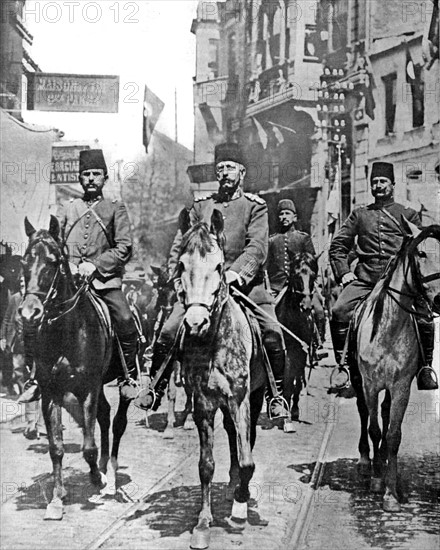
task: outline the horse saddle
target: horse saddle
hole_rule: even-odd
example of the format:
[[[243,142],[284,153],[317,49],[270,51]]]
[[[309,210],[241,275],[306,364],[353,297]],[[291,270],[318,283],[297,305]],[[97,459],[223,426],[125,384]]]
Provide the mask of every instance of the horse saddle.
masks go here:
[[[101,297],[90,287],[87,291],[88,296],[97,314],[100,319],[103,326],[106,330],[108,334],[109,338],[113,338],[114,334],[113,324],[111,318],[109,310],[107,305]]]

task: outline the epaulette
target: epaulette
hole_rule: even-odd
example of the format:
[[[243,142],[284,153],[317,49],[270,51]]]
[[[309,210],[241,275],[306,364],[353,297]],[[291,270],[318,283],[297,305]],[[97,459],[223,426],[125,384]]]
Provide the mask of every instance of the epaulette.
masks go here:
[[[243,195],[248,199],[259,204],[264,205],[266,204],[266,201],[257,195],[251,193],[245,192]]]
[[[197,202],[199,202],[210,199],[211,197],[212,199],[212,195],[208,196],[204,196],[196,197],[194,200],[195,204]]]

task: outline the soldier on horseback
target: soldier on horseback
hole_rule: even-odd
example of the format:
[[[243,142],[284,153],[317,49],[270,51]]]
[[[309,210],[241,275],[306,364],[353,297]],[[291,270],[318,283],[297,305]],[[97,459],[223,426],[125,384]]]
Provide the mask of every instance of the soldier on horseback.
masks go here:
[[[290,269],[291,259],[295,254],[303,252],[310,253],[316,258],[315,248],[310,237],[307,233],[297,230],[295,226],[297,222],[297,213],[295,205],[291,199],[281,199],[278,204],[278,215],[280,232],[270,236],[269,242],[268,263],[268,274],[272,291],[277,296],[288,284],[290,276]],[[325,316],[323,307],[316,289],[313,293],[312,304],[315,320],[322,341],[325,337]]]
[[[121,395],[127,399],[134,398],[137,392],[136,374],[137,330],[130,308],[121,288],[123,269],[131,257],[132,251],[132,241],[130,233],[130,224],[124,202],[103,198],[103,188],[108,178],[108,173],[102,149],[80,151],[79,164],[79,180],[84,191],[84,197],[72,200],[66,207],[61,209],[58,215],[64,242],[68,250],[72,274],[91,279],[91,286],[107,305],[117,334],[125,363],[124,376],[120,378]],[[38,394],[38,385],[33,380],[21,397],[22,402],[32,401]]]
[[[389,260],[395,256],[401,246],[404,234],[400,224],[401,215],[417,226],[422,226],[417,212],[394,201],[394,165],[386,162],[375,162],[372,166],[370,178],[371,190],[376,202],[367,206],[354,209],[332,241],[329,252],[330,261],[336,280],[343,284],[343,289],[333,308],[330,325],[336,360],[340,365],[351,318],[356,305],[369,294],[380,278]],[[417,377],[418,389],[430,390],[438,388],[437,376],[432,367],[434,340],[434,324],[425,313],[426,306],[422,300],[415,302],[414,316],[417,323],[422,358]],[[356,243],[356,253],[358,260],[354,273],[350,271],[347,257]]]
[[[221,212],[225,221],[225,248],[226,282],[239,288],[274,320],[275,316],[273,299],[265,285],[264,276],[264,268],[268,251],[268,219],[267,206],[264,200],[257,196],[242,191],[242,185],[246,172],[244,156],[236,143],[225,143],[217,146],[215,152],[216,178],[219,184],[218,192],[207,198],[197,200],[190,212],[191,222],[209,221],[214,208]],[[285,348],[283,336],[279,325],[261,312],[254,312],[259,323],[265,348],[277,383],[277,387],[281,387],[285,368]],[[179,299],[165,324],[154,347],[151,377],[155,377],[167,359],[184,316],[184,306]],[[144,406],[156,410],[159,406],[171,373],[172,365],[170,360],[168,365],[159,377]],[[270,412],[273,418],[287,417],[288,413],[281,398],[270,400]],[[171,258],[170,265],[177,265],[180,252],[179,242],[182,236],[179,230],[171,252],[177,257]],[[178,297],[181,292],[178,269],[175,274],[175,286]]]

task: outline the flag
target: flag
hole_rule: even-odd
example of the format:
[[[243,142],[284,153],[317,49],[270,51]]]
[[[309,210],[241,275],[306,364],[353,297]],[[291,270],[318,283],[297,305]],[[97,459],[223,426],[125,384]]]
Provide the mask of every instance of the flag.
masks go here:
[[[365,112],[369,117],[373,121],[375,117],[374,112],[376,105],[374,97],[373,91],[376,86],[374,81],[373,72],[370,60],[368,56],[365,56],[367,77],[366,82],[363,86],[362,92],[364,96],[365,100],[364,106]]]
[[[143,143],[145,147],[146,153],[148,153],[148,146],[153,132],[165,104],[145,85],[143,112]]]
[[[333,186],[330,192],[327,200],[327,204],[326,208],[328,217],[327,225],[331,225],[339,218],[340,212],[340,177],[339,166],[335,166],[335,174]]]
[[[268,144],[268,136],[262,125],[260,123],[255,117],[252,117],[256,127],[260,141],[264,149],[266,149]]]

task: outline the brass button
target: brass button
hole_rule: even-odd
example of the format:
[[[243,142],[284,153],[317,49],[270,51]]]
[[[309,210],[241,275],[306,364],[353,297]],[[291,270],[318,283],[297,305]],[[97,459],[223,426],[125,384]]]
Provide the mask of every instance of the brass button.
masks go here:
[[[86,234],[88,233],[84,234],[84,239],[87,239],[88,238],[88,234]]]

